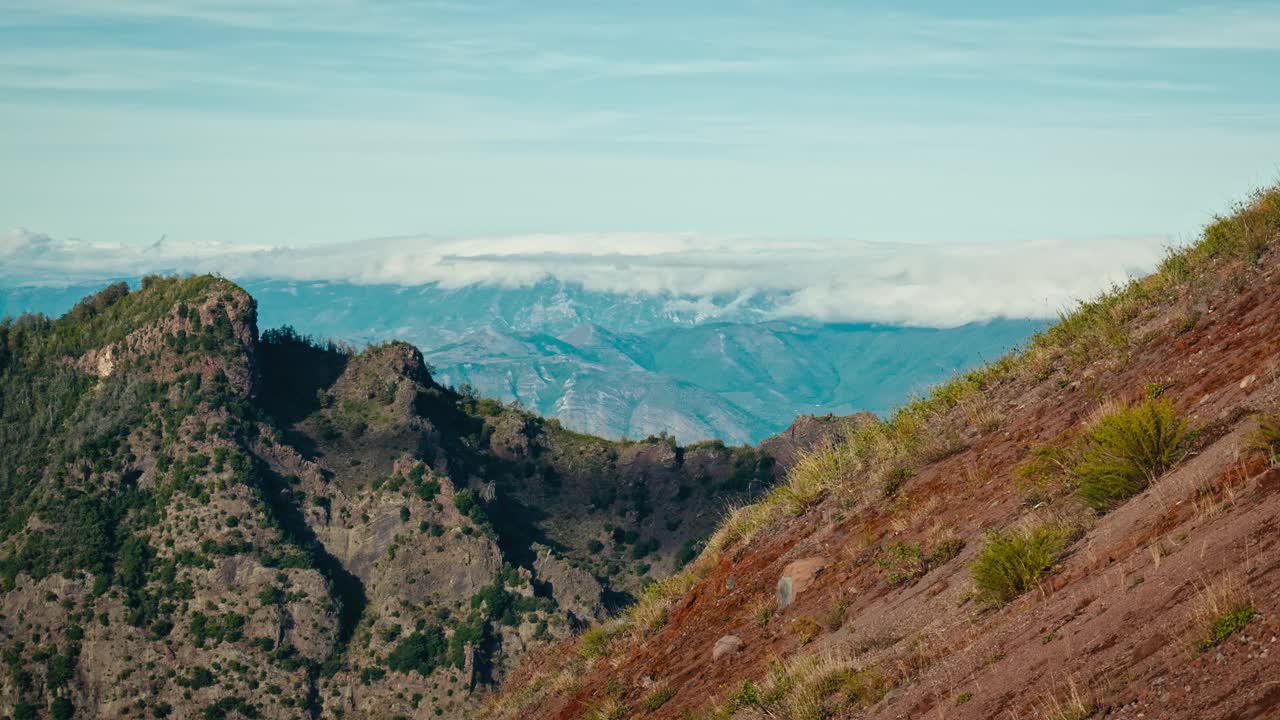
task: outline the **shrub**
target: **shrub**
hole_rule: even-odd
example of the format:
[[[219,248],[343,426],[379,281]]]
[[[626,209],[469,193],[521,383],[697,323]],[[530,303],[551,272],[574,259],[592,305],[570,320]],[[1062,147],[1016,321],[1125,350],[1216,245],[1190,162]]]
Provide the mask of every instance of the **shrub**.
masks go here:
[[[1184,458],[1189,437],[1186,423],[1166,399],[1149,399],[1138,404],[1119,409],[1103,417],[1083,438],[1085,448],[1083,459],[1075,468],[1074,474],[1078,483],[1077,494],[1096,511],[1105,511],[1140,492]]]
[[[50,706],[50,715],[55,720],[71,720],[74,716],[74,707],[70,699],[64,696],[55,699]]]
[[[974,582],[982,596],[993,605],[1003,605],[1035,586],[1042,575],[1056,562],[1072,536],[1070,528],[1055,524],[1047,524],[1031,529],[1016,529],[989,534],[986,545],[971,566]]]
[[[430,675],[436,667],[444,664],[446,653],[446,644],[442,633],[437,627],[427,626],[421,631],[415,631],[401,640],[387,657],[386,663],[388,668],[396,672],[408,673],[416,671],[419,675]]]
[[[1248,446],[1250,450],[1264,454],[1271,463],[1280,463],[1280,413],[1274,413],[1260,416],[1258,427],[1248,436]]]

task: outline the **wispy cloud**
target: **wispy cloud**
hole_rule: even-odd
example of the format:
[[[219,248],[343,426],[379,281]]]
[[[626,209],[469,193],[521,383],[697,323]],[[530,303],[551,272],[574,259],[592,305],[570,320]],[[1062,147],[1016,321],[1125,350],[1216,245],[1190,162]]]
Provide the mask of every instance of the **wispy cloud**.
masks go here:
[[[1015,69],[1143,66],[1121,53],[1191,50],[1280,50],[1280,7],[1269,4],[1185,7],[1150,13],[1040,14],[1015,17],[914,13],[857,8],[822,8],[799,4],[784,13],[718,15],[708,10],[666,17],[599,6],[565,10],[550,4],[535,13],[506,3],[366,3],[343,0],[250,2],[207,0],[90,2],[86,0],[0,0],[0,28],[37,29],[75,21],[83,32],[99,22],[178,23],[201,26],[234,40],[234,44],[212,43],[183,48],[188,68],[199,77],[197,62],[251,73],[256,56],[271,57],[286,43],[292,51],[291,61],[324,63],[374,79],[395,69],[386,62],[399,62],[418,70],[409,84],[419,86],[437,72],[475,79],[497,73],[547,75],[568,79],[715,76],[771,77],[800,73],[831,75],[894,73],[943,78],[965,70],[1002,74]],[[81,70],[104,69],[102,48],[83,48],[85,37],[70,33],[64,54],[51,64],[56,68],[78,62]],[[0,64],[11,64],[21,47],[9,42],[9,50],[0,50]],[[93,38],[98,42],[128,43],[129,36],[114,38],[107,34]],[[1156,77],[1145,85],[1154,91],[1162,88]],[[55,77],[50,89],[62,89]],[[205,67],[206,78],[218,75]]]
[[[0,258],[6,267],[7,282],[113,276],[134,276],[150,272],[219,272],[234,278],[321,281],[459,287],[476,284],[529,285],[550,278],[604,292],[669,296],[692,306],[709,304],[711,298],[740,298],[758,294],[770,296],[780,315],[831,321],[865,321],[941,327],[1000,317],[1046,318],[1106,288],[1152,269],[1165,250],[1160,238],[1118,238],[1094,241],[1045,241],[1013,245],[924,245],[786,240],[647,234],[537,235],[455,239],[420,237],[392,238],[302,249],[159,244],[147,248],[93,244],[16,230],[0,237]]]
[[[0,227],[20,224],[118,241],[161,234],[251,242],[280,238],[299,244],[427,228],[447,232],[692,228],[713,233],[826,233],[885,239],[1015,237],[1176,231],[1199,221],[1202,208],[1273,171],[1280,108],[1273,78],[1280,69],[1280,5],[1274,3],[1025,5],[1012,14],[981,4],[911,3],[911,12],[873,3],[786,2],[596,3],[569,0],[433,2],[320,0],[0,0]],[[936,212],[917,212],[918,195],[927,189]]]

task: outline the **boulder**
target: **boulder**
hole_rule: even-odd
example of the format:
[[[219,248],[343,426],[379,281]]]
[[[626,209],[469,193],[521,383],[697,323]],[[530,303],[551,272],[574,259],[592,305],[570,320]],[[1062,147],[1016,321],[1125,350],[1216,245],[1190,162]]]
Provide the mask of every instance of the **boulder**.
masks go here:
[[[812,584],[815,577],[823,571],[828,563],[825,557],[810,557],[791,562],[785,567],[777,585],[777,598],[779,610],[784,609],[792,603],[796,595],[803,591]]]
[[[741,638],[735,635],[726,635],[717,640],[713,647],[712,654],[712,660],[717,661],[726,655],[736,653],[742,648],[742,642]]]

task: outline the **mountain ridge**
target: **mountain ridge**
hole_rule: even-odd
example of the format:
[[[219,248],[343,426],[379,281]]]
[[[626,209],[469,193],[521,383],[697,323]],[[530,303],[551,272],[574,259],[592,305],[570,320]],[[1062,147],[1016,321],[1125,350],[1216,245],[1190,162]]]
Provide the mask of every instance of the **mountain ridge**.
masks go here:
[[[527,653],[632,601],[646,583],[669,574],[696,551],[726,504],[745,501],[772,485],[782,468],[758,449],[713,443],[681,447],[668,437],[619,443],[572,432],[519,408],[441,386],[418,349],[397,341],[357,351],[283,328],[258,332],[255,299],[225,278],[145,278],[136,290],[118,282],[82,300],[58,320],[29,314],[0,323],[0,437],[8,451],[0,462],[0,635],[8,671],[0,680],[0,716],[225,717],[466,716]],[[780,453],[817,439],[781,441]]]
[[[362,345],[400,338],[420,346],[442,383],[459,387],[465,384],[505,401],[517,401],[542,415],[557,416],[571,428],[607,437],[636,439],[666,432],[688,442],[715,437],[731,443],[756,443],[784,429],[795,415],[891,411],[906,396],[1022,342],[1045,323],[1033,320],[1000,320],[945,329],[906,328],[770,319],[765,307],[734,305],[719,313],[692,315],[668,312],[672,298],[615,296],[546,280],[526,288],[481,287],[454,289],[247,280],[244,285],[260,302],[264,326],[291,325],[307,333]],[[0,288],[0,308],[62,310],[74,303],[65,289]],[[563,416],[557,405],[573,387],[580,391],[566,401]],[[697,413],[680,396],[695,392]],[[716,333],[733,339],[720,351]],[[795,385],[792,392],[778,393],[779,383]]]

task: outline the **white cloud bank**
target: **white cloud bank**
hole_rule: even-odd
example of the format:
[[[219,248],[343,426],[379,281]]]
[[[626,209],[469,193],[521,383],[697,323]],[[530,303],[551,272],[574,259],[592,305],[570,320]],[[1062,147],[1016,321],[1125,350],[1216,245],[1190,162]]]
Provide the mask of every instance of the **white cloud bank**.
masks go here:
[[[217,272],[232,278],[422,285],[436,283],[444,287],[490,284],[521,286],[552,278],[596,291],[661,295],[687,307],[724,306],[729,299],[765,295],[780,315],[834,322],[869,322],[944,327],[997,318],[1048,318],[1115,285],[1153,270],[1168,247],[1166,238],[1148,237],[980,245],[794,241],[637,233],[540,235],[454,239],[402,237],[306,248],[187,245],[161,242],[148,247],[98,244],[77,240],[59,240],[21,229],[0,234],[0,283],[67,282],[159,272]]]

